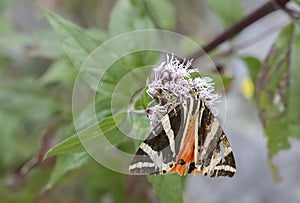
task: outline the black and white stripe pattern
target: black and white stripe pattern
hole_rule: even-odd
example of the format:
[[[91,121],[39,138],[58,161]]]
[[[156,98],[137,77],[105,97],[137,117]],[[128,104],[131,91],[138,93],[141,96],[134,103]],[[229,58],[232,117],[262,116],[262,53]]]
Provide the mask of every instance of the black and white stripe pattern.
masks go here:
[[[179,134],[181,122],[181,109],[182,108],[178,107],[174,109],[169,113],[162,118],[160,123],[156,126],[147,138],[140,146],[129,168],[131,174],[141,175],[146,174],[156,174],[165,173],[171,168],[170,165],[175,162],[178,149],[175,148],[176,144],[175,145],[176,138]]]
[[[218,120],[206,106],[203,112],[202,120],[201,118],[201,123],[199,123],[198,135],[199,141],[198,139],[198,144],[199,148],[198,153],[199,157],[197,165],[197,172],[198,172],[204,175],[209,175],[213,177],[216,176],[227,176],[231,177],[235,174],[236,170],[235,162],[233,154],[232,149],[226,136],[220,125]]]
[[[185,161],[180,158],[182,157],[177,157],[178,153],[185,148],[184,142],[191,124],[191,118],[196,116],[195,132],[193,132],[195,141],[194,152],[194,158],[195,162],[191,163],[186,163],[188,173],[195,171],[198,173],[211,176],[227,176],[231,177],[236,173],[235,163],[231,147],[221,127],[219,122],[201,100],[191,96],[191,97],[171,111],[161,119],[160,123],[155,127],[145,141],[140,146],[129,168],[130,173],[137,175],[156,174],[169,173],[177,163],[176,160]]]

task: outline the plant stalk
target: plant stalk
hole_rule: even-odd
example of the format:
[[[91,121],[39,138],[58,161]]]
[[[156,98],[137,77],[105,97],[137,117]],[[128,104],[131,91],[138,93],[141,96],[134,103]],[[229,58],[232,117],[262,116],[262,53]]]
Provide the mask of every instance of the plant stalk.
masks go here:
[[[280,9],[285,8],[286,4],[291,0],[271,0],[263,5],[259,8],[251,13],[247,16],[242,19],[238,22],[233,25],[218,36],[210,42],[208,44],[204,45],[202,49],[198,50],[186,58],[191,59],[195,59],[199,58],[205,53],[207,53],[211,51],[217,47],[224,42],[234,37],[243,30],[250,25],[276,10]]]

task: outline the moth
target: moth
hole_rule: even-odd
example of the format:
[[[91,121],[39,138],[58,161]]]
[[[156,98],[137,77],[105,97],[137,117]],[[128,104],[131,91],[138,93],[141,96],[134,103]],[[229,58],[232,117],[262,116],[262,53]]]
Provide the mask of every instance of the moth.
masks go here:
[[[229,142],[221,126],[219,121],[201,99],[196,96],[191,95],[181,104],[162,117],[161,121],[154,127],[146,139],[142,142],[133,159],[129,168],[129,172],[134,175],[166,174],[173,173],[177,173],[182,176],[188,173],[195,174],[200,174],[213,177],[220,176],[225,176],[232,177],[236,172],[236,168],[234,156]]]

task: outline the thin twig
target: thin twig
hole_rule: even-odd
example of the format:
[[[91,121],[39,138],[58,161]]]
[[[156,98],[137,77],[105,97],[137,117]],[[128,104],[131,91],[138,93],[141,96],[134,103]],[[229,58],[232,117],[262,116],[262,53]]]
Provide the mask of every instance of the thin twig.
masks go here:
[[[288,8],[283,8],[282,10],[286,13],[293,19],[297,21],[300,21],[300,12],[297,10],[292,9]]]
[[[242,50],[245,48],[247,48],[261,42],[261,41],[265,39],[265,37],[269,35],[272,32],[280,30],[283,26],[283,25],[280,26],[276,25],[246,40],[235,44],[222,52],[218,53],[214,55],[210,56],[213,61],[218,61],[219,58],[222,58],[230,55],[234,53]]]
[[[199,50],[187,57],[189,59],[195,59],[201,57],[203,54],[211,51],[227,40],[232,38],[234,37],[248,26],[262,18],[268,14],[276,10],[281,8],[285,8],[285,5],[291,0],[274,0],[266,3],[256,10],[238,22],[228,29],[226,30],[213,40],[209,43],[204,46],[203,47],[203,48]]]

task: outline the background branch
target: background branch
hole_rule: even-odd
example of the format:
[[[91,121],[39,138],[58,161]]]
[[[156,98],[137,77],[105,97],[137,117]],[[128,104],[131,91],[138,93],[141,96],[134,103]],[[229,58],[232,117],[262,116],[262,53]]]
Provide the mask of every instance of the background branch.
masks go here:
[[[195,59],[200,57],[205,53],[207,53],[214,49],[227,40],[232,38],[234,37],[244,29],[253,23],[257,21],[265,16],[270,13],[278,9],[285,8],[286,4],[291,0],[274,0],[266,3],[256,10],[235,24],[226,30],[213,40],[207,44],[203,46],[203,48],[199,50],[187,57],[190,61],[190,59]]]

